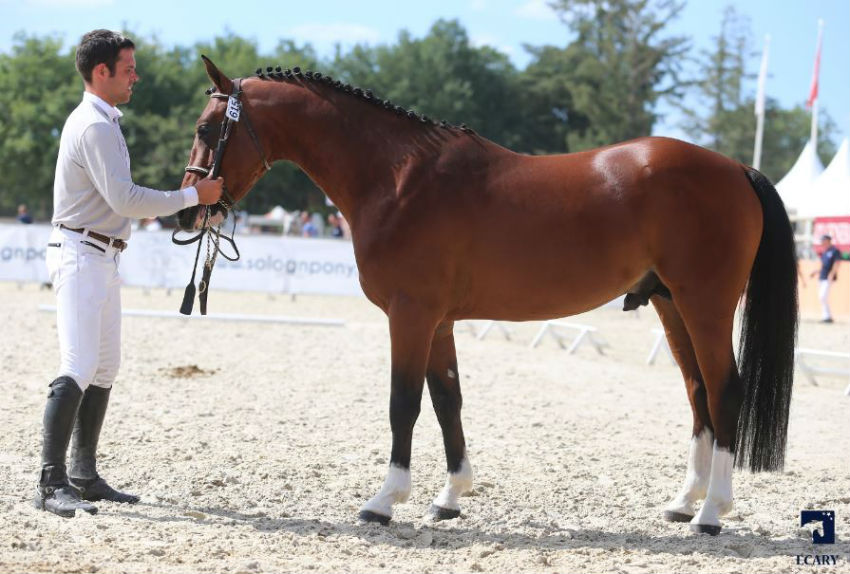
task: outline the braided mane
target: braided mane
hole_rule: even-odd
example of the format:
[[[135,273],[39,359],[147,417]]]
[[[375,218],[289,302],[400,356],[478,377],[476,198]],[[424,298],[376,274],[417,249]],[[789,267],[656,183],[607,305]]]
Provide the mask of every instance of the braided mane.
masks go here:
[[[255,76],[263,80],[280,81],[296,80],[301,81],[305,80],[322,83],[340,92],[359,98],[364,101],[393,112],[400,116],[405,116],[412,120],[425,124],[450,129],[458,129],[466,133],[473,134],[476,133],[464,123],[457,126],[443,120],[439,121],[432,119],[425,115],[416,113],[413,109],[408,110],[389,101],[375,97],[371,90],[365,90],[334,79],[330,76],[318,72],[306,71],[302,72],[298,66],[291,69],[283,69],[279,66],[275,67],[268,66],[264,69],[258,67],[255,72]],[[208,95],[214,92],[216,88],[212,87],[206,91]]]

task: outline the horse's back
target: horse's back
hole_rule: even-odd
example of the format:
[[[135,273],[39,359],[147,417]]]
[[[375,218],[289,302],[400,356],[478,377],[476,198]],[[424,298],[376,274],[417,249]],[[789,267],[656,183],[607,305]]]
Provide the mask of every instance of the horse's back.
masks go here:
[[[565,315],[585,311],[623,293],[649,270],[655,270],[677,287],[692,280],[697,268],[706,270],[704,281],[711,281],[710,270],[738,270],[751,265],[760,232],[760,207],[739,163],[704,148],[668,138],[645,138],[586,152],[548,156],[511,155],[490,166],[484,190],[473,190],[473,195],[483,198],[466,224],[475,240],[468,245],[466,282],[473,286],[463,306],[476,307],[486,292],[518,293],[534,293],[533,299],[519,302],[510,294],[501,302],[507,315],[515,305],[528,311],[528,318]]]

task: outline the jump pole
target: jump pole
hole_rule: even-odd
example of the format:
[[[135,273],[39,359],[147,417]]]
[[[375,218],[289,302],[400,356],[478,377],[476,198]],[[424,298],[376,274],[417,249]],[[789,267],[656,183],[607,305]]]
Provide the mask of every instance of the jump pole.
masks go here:
[[[223,313],[212,315],[192,315],[188,316],[172,311],[163,311],[139,309],[122,309],[122,316],[133,316],[176,319],[198,321],[218,321],[241,322],[275,323],[299,325],[340,327],[345,325],[345,321],[340,319],[305,318],[269,315],[233,314]],[[39,311],[55,312],[57,307],[53,305],[39,305]]]

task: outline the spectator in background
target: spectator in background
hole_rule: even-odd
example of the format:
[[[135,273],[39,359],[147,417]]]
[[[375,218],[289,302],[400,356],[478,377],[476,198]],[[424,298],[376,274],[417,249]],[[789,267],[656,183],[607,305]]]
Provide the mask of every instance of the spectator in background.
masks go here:
[[[821,247],[822,251],[820,255],[821,265],[821,269],[811,272],[811,278],[819,273],[819,296],[822,307],[823,313],[822,323],[832,323],[833,321],[829,304],[829,294],[831,283],[837,280],[837,263],[841,258],[840,251],[831,243],[831,236],[824,234],[821,238]]]
[[[17,221],[24,224],[33,224],[33,219],[29,213],[26,204],[19,204],[17,211]]]
[[[344,232],[342,227],[341,218],[337,215],[333,213],[328,215],[328,224],[330,231],[331,237],[340,239],[344,238]]]
[[[318,237],[318,229],[312,220],[309,212],[305,210],[306,211],[302,211],[300,218],[301,222],[301,237],[309,237],[313,238]]]
[[[351,240],[351,230],[348,221],[340,211],[337,215],[343,233],[342,237],[347,240]]]

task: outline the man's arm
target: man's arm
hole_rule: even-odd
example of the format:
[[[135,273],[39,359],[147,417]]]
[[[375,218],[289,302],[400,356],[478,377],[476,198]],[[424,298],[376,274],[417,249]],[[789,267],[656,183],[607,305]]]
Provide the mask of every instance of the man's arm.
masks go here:
[[[103,123],[96,123],[87,127],[81,138],[80,155],[87,173],[95,187],[112,209],[121,216],[131,218],[143,218],[170,215],[182,209],[198,204],[198,193],[194,186],[175,191],[160,191],[137,185],[132,180],[129,168],[116,140],[117,135],[111,125]]]

